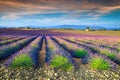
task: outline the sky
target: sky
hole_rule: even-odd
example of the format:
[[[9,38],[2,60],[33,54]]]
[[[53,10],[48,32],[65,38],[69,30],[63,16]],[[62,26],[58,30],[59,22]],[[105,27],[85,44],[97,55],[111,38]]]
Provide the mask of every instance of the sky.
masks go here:
[[[93,25],[97,26],[116,27],[120,27],[120,0],[0,0],[0,26],[12,27],[31,26],[49,26],[66,25]]]

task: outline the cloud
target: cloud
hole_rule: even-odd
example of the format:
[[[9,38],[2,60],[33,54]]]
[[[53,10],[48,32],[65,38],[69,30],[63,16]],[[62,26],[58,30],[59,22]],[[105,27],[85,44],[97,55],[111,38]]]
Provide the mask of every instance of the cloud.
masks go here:
[[[94,17],[93,18],[93,19],[97,18],[102,15],[109,13],[114,10],[120,9],[120,1],[118,0],[99,0],[101,1],[95,0],[1,0],[0,3],[0,14],[4,16],[1,17],[1,19],[13,19],[20,18],[24,16],[30,15],[41,14],[60,13],[64,13],[66,14],[62,17],[70,17],[68,18],[72,17],[75,18],[80,17],[84,17],[88,16],[88,18]],[[87,13],[85,16],[84,13]]]

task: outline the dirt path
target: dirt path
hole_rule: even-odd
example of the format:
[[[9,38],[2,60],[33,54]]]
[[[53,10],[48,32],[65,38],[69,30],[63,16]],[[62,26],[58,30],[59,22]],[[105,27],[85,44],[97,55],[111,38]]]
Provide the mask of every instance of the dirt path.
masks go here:
[[[39,61],[40,65],[45,65],[45,60],[46,54],[46,50],[45,45],[46,47],[45,40],[43,40],[42,47],[40,51],[39,52]]]

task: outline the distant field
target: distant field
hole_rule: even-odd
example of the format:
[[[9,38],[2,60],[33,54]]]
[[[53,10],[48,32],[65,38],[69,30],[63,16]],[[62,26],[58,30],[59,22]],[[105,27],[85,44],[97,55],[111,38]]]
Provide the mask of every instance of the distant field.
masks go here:
[[[75,30],[51,30],[54,32],[62,32],[76,34],[89,35],[93,35],[106,36],[120,36],[120,31],[89,31]]]
[[[33,35],[46,34],[57,35],[61,35],[64,36],[62,35],[71,36],[120,36],[120,31],[89,31],[75,30],[67,30],[53,29],[0,29],[0,35],[5,35],[5,34],[9,35],[7,34],[12,35]]]

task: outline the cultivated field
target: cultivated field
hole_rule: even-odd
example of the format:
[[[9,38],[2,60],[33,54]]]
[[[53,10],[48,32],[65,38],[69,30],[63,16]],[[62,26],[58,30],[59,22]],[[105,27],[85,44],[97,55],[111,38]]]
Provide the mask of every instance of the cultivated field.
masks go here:
[[[119,78],[120,72],[120,31],[91,31],[85,32],[87,31],[71,30],[54,30],[44,29],[40,30],[26,29],[0,29],[0,80],[120,80],[120,76]]]

